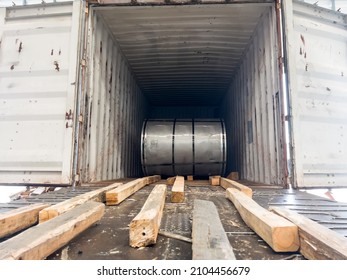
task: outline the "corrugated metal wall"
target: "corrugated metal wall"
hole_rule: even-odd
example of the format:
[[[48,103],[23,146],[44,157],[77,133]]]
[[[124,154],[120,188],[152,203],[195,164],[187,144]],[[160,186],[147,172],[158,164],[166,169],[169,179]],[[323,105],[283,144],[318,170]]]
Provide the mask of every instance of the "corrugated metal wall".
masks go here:
[[[347,117],[346,113],[347,103],[346,91],[347,81],[347,16],[342,14],[323,9],[319,7],[301,3],[293,2],[293,24],[288,24],[288,42],[290,69],[290,91],[292,115],[292,124],[293,146],[295,174],[294,186],[301,187],[329,187],[346,186],[347,182]]]
[[[256,29],[251,43],[246,51],[238,72],[235,76],[224,102],[224,118],[226,123],[228,139],[228,172],[233,171],[239,171],[242,179],[271,184],[283,184],[283,161],[281,151],[278,109],[279,103],[279,91],[277,53],[276,20],[274,8],[269,8],[269,12],[264,14],[259,24]]]
[[[88,71],[89,85],[86,104],[84,139],[82,151],[83,162],[81,168],[82,181],[93,181],[129,177],[136,177],[141,175],[140,148],[140,137],[143,120],[146,114],[147,103],[125,58],[108,28],[104,23],[102,18],[95,13],[90,23],[89,62]]]
[[[171,106],[165,107],[156,106],[150,108],[149,118],[168,119],[173,119],[178,118],[176,119],[207,118],[216,118],[220,117],[220,111],[218,107],[199,107],[189,106],[179,107],[181,106],[173,107],[169,107]]]

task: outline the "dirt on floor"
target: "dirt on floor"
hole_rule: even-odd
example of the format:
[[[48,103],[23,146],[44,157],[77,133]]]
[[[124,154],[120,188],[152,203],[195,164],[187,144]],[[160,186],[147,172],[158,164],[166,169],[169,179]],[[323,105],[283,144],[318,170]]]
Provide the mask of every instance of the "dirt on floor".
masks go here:
[[[138,214],[154,185],[150,185],[143,188],[117,206],[106,206],[105,214],[101,220],[74,239],[66,246],[52,254],[48,259],[57,260],[57,259],[90,260],[192,260],[192,243],[159,234],[156,244],[145,248],[133,248],[129,246],[129,225],[132,219]],[[257,235],[244,223],[234,206],[225,196],[225,190],[218,186],[210,186],[207,181],[194,184],[187,181],[185,203],[170,203],[171,185],[168,189],[160,231],[172,233],[191,238],[192,224],[192,214],[194,199],[199,199],[211,201],[216,205],[221,221],[237,259],[244,260],[297,259],[304,259],[299,253],[276,253]]]

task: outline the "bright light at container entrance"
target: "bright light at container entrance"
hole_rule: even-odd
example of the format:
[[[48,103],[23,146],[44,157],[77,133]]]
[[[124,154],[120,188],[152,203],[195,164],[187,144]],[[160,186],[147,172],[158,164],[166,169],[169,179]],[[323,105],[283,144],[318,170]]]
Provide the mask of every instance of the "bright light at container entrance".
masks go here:
[[[347,203],[347,188],[336,188],[334,189],[319,189],[305,190],[305,192],[312,194],[328,199],[333,199],[339,202],[342,202]]]
[[[15,195],[20,193],[26,190],[26,187],[10,186],[0,186],[0,203],[7,203],[11,201],[11,197],[15,196]]]

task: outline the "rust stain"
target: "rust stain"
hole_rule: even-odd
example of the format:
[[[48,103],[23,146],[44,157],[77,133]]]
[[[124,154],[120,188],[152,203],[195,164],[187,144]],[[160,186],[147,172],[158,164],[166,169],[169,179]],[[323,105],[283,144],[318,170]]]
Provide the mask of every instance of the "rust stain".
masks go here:
[[[20,42],[18,50],[19,54],[22,50],[24,48],[22,46],[22,42]]]
[[[69,112],[66,112],[65,117],[66,120],[72,119],[73,115],[72,111],[70,108]]]
[[[59,65],[57,61],[54,61],[55,69],[56,71],[60,71]]]
[[[305,44],[305,39],[303,35],[301,33],[300,37],[303,44],[304,46]]]

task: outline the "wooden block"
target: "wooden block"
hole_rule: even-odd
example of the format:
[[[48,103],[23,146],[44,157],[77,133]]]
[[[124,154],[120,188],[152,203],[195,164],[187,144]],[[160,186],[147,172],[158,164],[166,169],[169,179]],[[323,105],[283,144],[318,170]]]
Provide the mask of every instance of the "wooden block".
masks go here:
[[[100,219],[104,213],[105,205],[98,202],[89,201],[57,217],[56,218],[30,228],[14,237],[0,243],[0,260],[37,260],[44,259],[58,249],[62,247],[79,234]]]
[[[0,214],[0,238],[10,235],[34,225],[38,222],[39,212],[50,205],[40,203],[31,205],[22,207]]]
[[[130,224],[129,239],[129,243],[131,247],[144,247],[156,243],[157,238],[159,230],[165,202],[167,186],[164,184],[160,184],[155,186],[146,201],[138,215],[132,220]]]
[[[270,207],[270,211],[271,211],[287,219],[297,225],[299,229],[300,249],[301,254],[308,259],[317,260],[347,260],[347,239],[342,235],[303,216],[291,210],[281,207]]]
[[[209,176],[209,184],[213,186],[219,186],[220,184],[220,180],[221,176]]]
[[[220,181],[220,187],[221,185],[224,189],[233,188],[242,192],[251,198],[252,198],[252,193],[253,193],[252,189],[246,186],[235,181],[224,178],[221,178]]]
[[[117,205],[123,201],[128,197],[145,186],[156,182],[160,180],[162,178],[158,175],[153,175],[155,176],[150,176],[134,180],[120,186],[113,190],[106,192],[106,205]]]
[[[118,187],[123,183],[115,183],[108,186],[92,191],[88,192],[56,204],[44,209],[40,211],[39,216],[39,223],[41,223],[58,216],[79,205],[91,200],[101,202],[105,202],[106,198],[105,197],[105,193]]]
[[[236,259],[219,217],[217,209],[213,202],[202,200],[194,200],[192,235],[192,260],[234,260]]]
[[[170,178],[166,178],[168,179],[166,180],[168,185],[173,185],[176,179],[176,177],[168,177]]]
[[[180,203],[184,202],[185,195],[184,192],[184,177],[182,176],[177,176],[174,184],[172,188],[171,197],[171,202],[174,203]]]
[[[253,200],[245,194],[232,188],[228,188],[226,191],[227,198],[232,201],[245,223],[252,229],[276,252],[296,252],[299,248],[299,240],[298,227],[292,223],[285,219],[265,209],[259,205]]]
[[[237,172],[231,172],[227,177],[227,179],[233,180],[237,180],[235,181],[239,180],[239,173]]]
[[[188,175],[187,177],[187,181],[193,181],[194,179],[193,180],[193,175]]]

